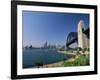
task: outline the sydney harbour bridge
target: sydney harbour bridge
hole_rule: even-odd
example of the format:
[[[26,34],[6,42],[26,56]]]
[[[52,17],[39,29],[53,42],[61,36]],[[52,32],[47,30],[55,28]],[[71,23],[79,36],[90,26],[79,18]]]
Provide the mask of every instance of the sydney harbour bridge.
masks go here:
[[[90,33],[90,28],[85,29],[84,24],[85,23],[81,20],[80,19],[78,26],[78,31],[76,32],[70,32],[67,37],[66,44],[67,49],[68,49],[72,48],[69,46],[76,42],[78,45],[78,47],[83,48],[89,48],[89,41],[90,35],[89,31]]]

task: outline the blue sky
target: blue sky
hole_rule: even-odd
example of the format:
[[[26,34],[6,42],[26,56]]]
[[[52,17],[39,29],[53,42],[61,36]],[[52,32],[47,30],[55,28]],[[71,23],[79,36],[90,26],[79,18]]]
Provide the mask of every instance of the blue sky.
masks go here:
[[[84,21],[86,27],[89,27],[89,14],[69,13],[63,13],[49,12],[29,11],[23,11],[22,14],[22,21],[23,33],[22,31],[23,37],[23,46],[27,46],[28,44],[28,46],[32,44],[35,47],[39,47],[43,46],[43,45],[47,40],[48,44],[60,45],[64,45],[66,44],[66,40],[67,36],[70,32],[76,32],[77,30],[77,26],[79,21],[82,20]]]

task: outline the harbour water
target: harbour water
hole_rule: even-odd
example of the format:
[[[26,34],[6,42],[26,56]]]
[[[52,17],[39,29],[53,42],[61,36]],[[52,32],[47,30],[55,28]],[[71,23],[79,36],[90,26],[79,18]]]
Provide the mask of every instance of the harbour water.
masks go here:
[[[67,59],[71,58],[73,56],[71,55],[70,55],[66,54],[68,55],[61,53],[60,54],[57,50],[49,49],[23,49],[23,68],[36,68],[38,64],[39,65],[40,64],[41,65],[45,64],[49,64],[61,61]]]

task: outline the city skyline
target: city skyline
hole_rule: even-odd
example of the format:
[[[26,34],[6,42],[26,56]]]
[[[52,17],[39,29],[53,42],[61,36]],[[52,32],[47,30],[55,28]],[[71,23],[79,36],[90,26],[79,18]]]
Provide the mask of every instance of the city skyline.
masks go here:
[[[89,14],[72,13],[65,13],[49,12],[40,12],[36,11],[38,12],[32,11],[23,11],[22,14],[22,18],[23,34],[23,46],[27,46],[32,45],[35,47],[39,47],[43,46],[46,41],[49,43],[47,44],[54,45],[65,45],[66,43],[67,36],[69,32],[77,32],[77,25],[80,20],[83,20],[85,24],[86,29],[88,26],[89,28]]]

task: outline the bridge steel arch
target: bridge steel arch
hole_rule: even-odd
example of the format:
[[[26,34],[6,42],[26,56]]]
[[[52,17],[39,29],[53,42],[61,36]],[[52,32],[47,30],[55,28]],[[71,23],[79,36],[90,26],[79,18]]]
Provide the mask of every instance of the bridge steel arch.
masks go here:
[[[77,41],[77,32],[70,32],[67,37],[66,43],[66,47],[69,48],[70,48],[69,45]]]

